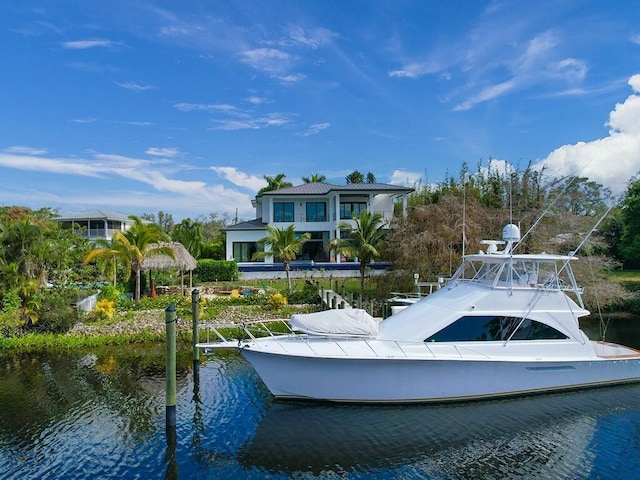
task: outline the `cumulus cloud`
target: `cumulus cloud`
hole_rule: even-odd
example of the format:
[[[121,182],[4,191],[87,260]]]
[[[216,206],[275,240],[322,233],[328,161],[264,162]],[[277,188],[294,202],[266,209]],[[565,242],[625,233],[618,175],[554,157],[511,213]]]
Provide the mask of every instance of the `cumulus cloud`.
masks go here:
[[[628,82],[634,92],[623,103],[618,103],[610,114],[607,124],[610,130],[607,137],[588,142],[581,142],[571,145],[565,145],[553,151],[547,157],[536,164],[537,168],[545,167],[553,176],[576,175],[587,177],[608,187],[615,193],[620,193],[624,192],[630,178],[637,174],[640,169],[640,73],[629,78]]]
[[[398,170],[394,170],[389,180],[389,183],[395,185],[413,187],[419,185],[422,179],[421,173],[413,172],[401,169],[396,169]]]

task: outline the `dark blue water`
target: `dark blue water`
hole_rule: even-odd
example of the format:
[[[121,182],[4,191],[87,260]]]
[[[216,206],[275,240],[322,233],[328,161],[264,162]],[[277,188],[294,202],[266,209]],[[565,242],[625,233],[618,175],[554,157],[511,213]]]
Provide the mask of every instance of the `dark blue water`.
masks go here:
[[[635,385],[487,402],[431,406],[351,406],[274,402],[249,365],[235,353],[209,357],[200,369],[197,383],[185,345],[178,371],[177,427],[174,436],[165,430],[164,351],[163,346],[112,348],[63,354],[0,356],[0,479],[238,479],[287,478],[367,479],[372,478],[460,479],[540,478],[545,479],[627,479],[640,477],[640,385]]]

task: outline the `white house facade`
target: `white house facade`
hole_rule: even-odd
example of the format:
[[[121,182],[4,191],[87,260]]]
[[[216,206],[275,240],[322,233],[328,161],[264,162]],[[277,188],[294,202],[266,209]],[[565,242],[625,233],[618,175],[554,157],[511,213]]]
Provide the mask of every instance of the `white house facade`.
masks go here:
[[[293,224],[297,234],[309,233],[311,237],[303,246],[297,260],[302,263],[315,264],[320,263],[337,264],[353,260],[333,256],[327,247],[330,240],[340,237],[341,233],[338,225],[342,223],[350,223],[355,226],[353,216],[358,217],[360,212],[367,211],[381,214],[385,218],[388,229],[395,208],[401,208],[404,216],[407,205],[407,197],[414,189],[390,184],[366,183],[359,184],[337,185],[322,183],[310,183],[288,188],[265,192],[256,196],[252,203],[256,210],[256,220],[239,223],[226,228],[226,260],[234,260],[241,264],[257,263],[251,257],[260,247],[257,242],[266,236],[266,226],[285,228]],[[274,259],[268,256],[262,264],[273,264]]]

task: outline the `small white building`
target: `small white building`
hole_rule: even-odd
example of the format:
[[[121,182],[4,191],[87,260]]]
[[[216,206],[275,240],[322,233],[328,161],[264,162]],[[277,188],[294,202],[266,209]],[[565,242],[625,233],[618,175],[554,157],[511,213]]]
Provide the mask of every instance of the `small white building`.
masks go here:
[[[127,215],[115,212],[99,210],[92,210],[74,214],[64,217],[55,218],[62,228],[73,229],[76,233],[93,241],[98,239],[111,240],[114,232],[119,231],[124,232],[134,223]]]
[[[307,232],[311,234],[311,238],[304,244],[297,260],[312,265],[320,263],[337,264],[354,259],[343,259],[338,256],[332,257],[327,247],[330,240],[340,237],[339,223],[355,223],[352,218],[364,210],[382,214],[387,221],[387,228],[394,213],[395,205],[400,203],[403,215],[406,211],[408,195],[415,189],[390,184],[370,183],[335,185],[324,183],[310,183],[288,188],[265,192],[256,196],[252,203],[256,210],[256,219],[226,227],[226,259],[237,261],[241,268],[243,264],[256,263],[251,256],[259,249],[257,241],[265,237],[267,225],[285,228],[294,223],[296,232],[302,235]],[[268,256],[262,265],[273,264],[273,258]]]

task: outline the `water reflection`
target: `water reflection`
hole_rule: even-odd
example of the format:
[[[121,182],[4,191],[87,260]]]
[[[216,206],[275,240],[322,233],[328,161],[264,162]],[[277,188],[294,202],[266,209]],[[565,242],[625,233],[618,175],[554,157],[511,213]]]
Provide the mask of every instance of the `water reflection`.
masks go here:
[[[236,352],[224,352],[206,359],[195,376],[189,349],[178,353],[177,429],[165,430],[164,345],[140,346],[136,345],[58,354],[0,356],[0,479],[47,478],[83,479],[160,478],[175,480],[197,478],[419,478],[423,479],[466,478],[632,478],[640,468],[640,385],[488,402],[448,405],[376,407],[275,402],[248,363]]]
[[[636,413],[640,408],[640,385],[544,395],[516,399],[452,405],[379,407],[295,404],[278,402],[273,404],[257,427],[255,437],[241,448],[240,462],[247,467],[257,467],[272,472],[289,472],[311,471],[317,474],[329,470],[364,471],[405,468],[409,464],[412,471],[430,472],[437,478],[445,471],[456,477],[479,478],[501,471],[514,472],[517,466],[523,474],[544,478],[563,478],[578,470],[587,478],[594,458],[588,449],[598,425],[598,418],[613,412],[631,411]]]

